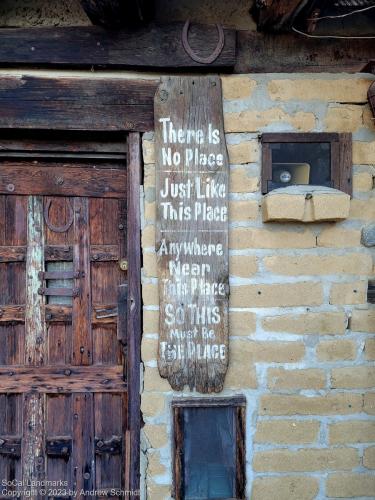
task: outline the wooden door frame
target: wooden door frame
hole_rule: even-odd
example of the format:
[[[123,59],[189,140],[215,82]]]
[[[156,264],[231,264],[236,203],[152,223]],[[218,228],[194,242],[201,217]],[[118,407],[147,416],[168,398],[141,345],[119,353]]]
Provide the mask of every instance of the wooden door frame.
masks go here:
[[[0,101],[8,99],[8,106],[3,108],[0,117],[0,128],[8,132],[12,130],[33,130],[37,131],[50,130],[72,131],[76,130],[109,132],[120,131],[127,133],[128,156],[127,207],[128,304],[127,313],[128,351],[127,375],[128,379],[128,429],[125,437],[126,447],[125,458],[131,465],[125,476],[125,489],[139,492],[140,486],[140,408],[141,314],[142,310],[141,297],[141,227],[140,204],[140,186],[142,175],[141,133],[153,129],[153,101],[157,83],[153,80],[137,80],[105,78],[94,79],[84,78],[66,78],[21,77],[7,75],[0,77]],[[41,90],[46,97],[47,107],[40,99]],[[71,104],[72,100],[83,113],[78,113]],[[69,106],[63,103],[69,101]]]

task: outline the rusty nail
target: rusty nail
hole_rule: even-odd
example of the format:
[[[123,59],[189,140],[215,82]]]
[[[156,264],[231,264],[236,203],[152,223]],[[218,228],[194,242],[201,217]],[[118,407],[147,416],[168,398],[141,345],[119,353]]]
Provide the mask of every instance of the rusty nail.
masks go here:
[[[67,454],[68,452],[68,448],[67,447],[63,447],[61,450],[62,454]]]
[[[50,443],[51,446],[54,446],[54,442],[52,440]]]
[[[100,440],[100,441],[97,442],[97,447],[101,448],[104,444],[104,442]]]
[[[313,196],[312,193],[307,193],[305,197],[305,199],[309,200],[312,199]]]
[[[0,319],[2,317],[4,313],[3,309],[0,309]]]
[[[87,472],[83,474],[84,479],[89,479],[90,477],[90,473]]]
[[[6,187],[7,191],[12,192],[15,190],[15,185],[10,183],[10,185],[9,183]]]
[[[84,353],[85,350],[83,346],[81,346],[80,349],[80,353]]]
[[[67,376],[71,375],[71,370],[70,369],[66,369],[64,372],[65,375]]]
[[[45,317],[46,317],[46,320],[51,320],[52,318],[52,314],[51,313],[47,313]]]
[[[43,462],[43,457],[37,457],[37,462],[38,464],[42,464]]]
[[[13,452],[16,450],[13,448],[11,448],[10,451]]]
[[[0,446],[2,446],[5,442],[5,440],[1,439],[0,440]]]
[[[99,258],[100,257],[96,254],[93,255],[93,260],[98,260]]]
[[[59,176],[60,177],[56,177],[55,183],[57,184],[55,185],[62,185],[64,183],[64,179],[63,178]]]
[[[124,229],[124,224],[120,223],[118,226],[119,229],[122,230]]]

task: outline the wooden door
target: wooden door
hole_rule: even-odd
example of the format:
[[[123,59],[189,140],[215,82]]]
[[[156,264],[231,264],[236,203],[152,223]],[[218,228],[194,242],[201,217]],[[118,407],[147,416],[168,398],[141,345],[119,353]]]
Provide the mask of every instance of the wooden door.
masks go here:
[[[25,491],[33,498],[86,497],[105,497],[114,492],[118,495],[129,486],[129,454],[127,323],[126,319],[127,275],[127,203],[126,196],[127,174],[125,161],[102,160],[97,161],[17,160],[4,159],[0,164],[0,463],[0,478],[10,482],[2,489],[0,497],[11,491]],[[29,486],[34,481],[49,481],[45,487]]]

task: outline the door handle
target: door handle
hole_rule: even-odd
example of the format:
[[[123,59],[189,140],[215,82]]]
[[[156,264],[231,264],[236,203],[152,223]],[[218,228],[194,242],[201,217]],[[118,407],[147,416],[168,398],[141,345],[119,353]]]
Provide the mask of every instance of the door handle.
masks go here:
[[[127,323],[128,301],[128,284],[126,283],[118,286],[118,310],[117,333],[117,338],[121,343],[125,344],[127,337]]]

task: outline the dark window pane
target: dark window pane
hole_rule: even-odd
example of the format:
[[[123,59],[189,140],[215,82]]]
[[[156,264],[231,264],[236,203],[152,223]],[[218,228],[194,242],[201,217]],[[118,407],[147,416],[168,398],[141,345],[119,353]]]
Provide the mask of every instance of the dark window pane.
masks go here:
[[[276,143],[271,144],[272,160],[272,182],[271,189],[297,184],[305,184],[325,186],[331,186],[331,158],[330,143]]]
[[[184,487],[186,500],[223,499],[235,497],[236,451],[236,441],[234,411],[234,407],[223,407],[219,408],[184,408],[183,413],[184,437]]]

